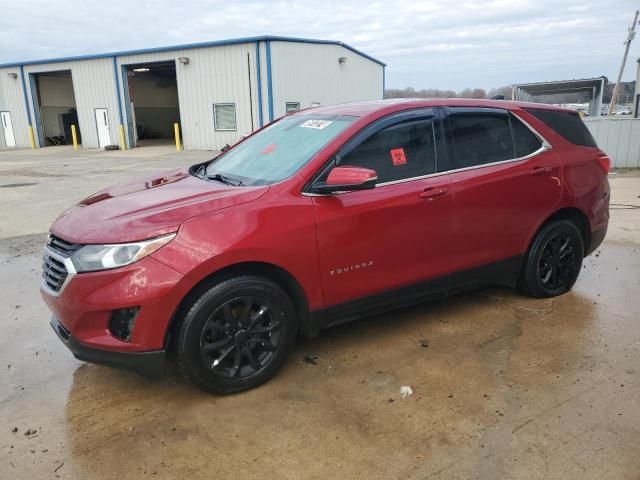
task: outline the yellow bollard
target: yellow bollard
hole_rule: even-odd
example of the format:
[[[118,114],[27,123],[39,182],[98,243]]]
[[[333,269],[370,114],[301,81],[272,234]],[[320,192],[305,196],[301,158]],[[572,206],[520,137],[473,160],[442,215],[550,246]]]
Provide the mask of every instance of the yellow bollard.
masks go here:
[[[34,149],[36,148],[35,139],[34,135],[33,128],[30,124],[28,127],[28,129],[29,139],[31,148]]]
[[[120,135],[120,146],[122,150],[126,150],[125,134],[124,125],[120,125],[119,127]]]
[[[180,152],[181,148],[180,133],[179,129],[179,125],[178,123],[174,123],[175,142],[176,146],[176,151]]]
[[[78,146],[76,129],[75,125],[71,125],[71,130],[73,145],[74,150],[78,150]]]

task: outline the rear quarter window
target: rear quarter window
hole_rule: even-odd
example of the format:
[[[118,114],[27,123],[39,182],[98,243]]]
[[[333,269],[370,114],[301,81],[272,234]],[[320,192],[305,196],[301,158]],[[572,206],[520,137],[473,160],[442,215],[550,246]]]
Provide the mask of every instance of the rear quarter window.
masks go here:
[[[516,157],[519,158],[529,155],[537,151],[542,147],[542,143],[539,138],[534,135],[529,128],[522,123],[516,116],[510,113],[510,121],[515,145]]]
[[[540,120],[557,133],[568,141],[576,145],[588,147],[597,147],[596,142],[577,112],[573,112],[546,110],[531,108],[527,108],[526,111]]]

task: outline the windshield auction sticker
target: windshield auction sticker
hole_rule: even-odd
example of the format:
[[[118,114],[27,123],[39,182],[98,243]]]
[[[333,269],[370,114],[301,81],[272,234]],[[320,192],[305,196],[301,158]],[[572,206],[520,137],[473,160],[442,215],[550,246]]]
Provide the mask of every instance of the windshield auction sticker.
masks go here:
[[[313,120],[308,120],[301,124],[300,127],[306,128],[317,129],[323,129],[325,128],[333,122],[329,120],[315,120],[311,119]]]

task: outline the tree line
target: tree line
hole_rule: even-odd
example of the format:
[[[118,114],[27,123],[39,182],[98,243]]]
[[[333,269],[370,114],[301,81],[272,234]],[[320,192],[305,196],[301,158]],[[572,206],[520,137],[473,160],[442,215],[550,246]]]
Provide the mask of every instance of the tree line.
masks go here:
[[[504,86],[493,88],[487,91],[481,88],[467,88],[457,92],[453,90],[432,89],[425,89],[417,90],[412,87],[408,87],[403,89],[386,89],[384,93],[384,98],[470,98],[474,99],[491,98],[498,95],[502,95],[507,99],[511,99],[511,86]],[[547,103],[580,103],[588,100],[589,95],[585,93],[568,93],[564,94],[550,95],[538,97],[539,101]],[[629,82],[622,82],[618,99],[618,104],[632,102],[635,89],[635,81]],[[610,103],[615,83],[607,83],[603,95],[603,103]]]

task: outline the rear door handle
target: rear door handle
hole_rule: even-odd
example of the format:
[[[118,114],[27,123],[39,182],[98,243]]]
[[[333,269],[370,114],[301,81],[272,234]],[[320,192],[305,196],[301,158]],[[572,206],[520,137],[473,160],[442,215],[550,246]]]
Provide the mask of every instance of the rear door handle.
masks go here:
[[[424,190],[424,191],[419,194],[419,197],[431,200],[436,197],[438,197],[444,195],[449,192],[447,188],[436,188],[430,187],[425,189]]]
[[[553,170],[551,166],[542,166],[540,167],[535,167],[529,172],[533,175],[539,175],[549,173]]]

